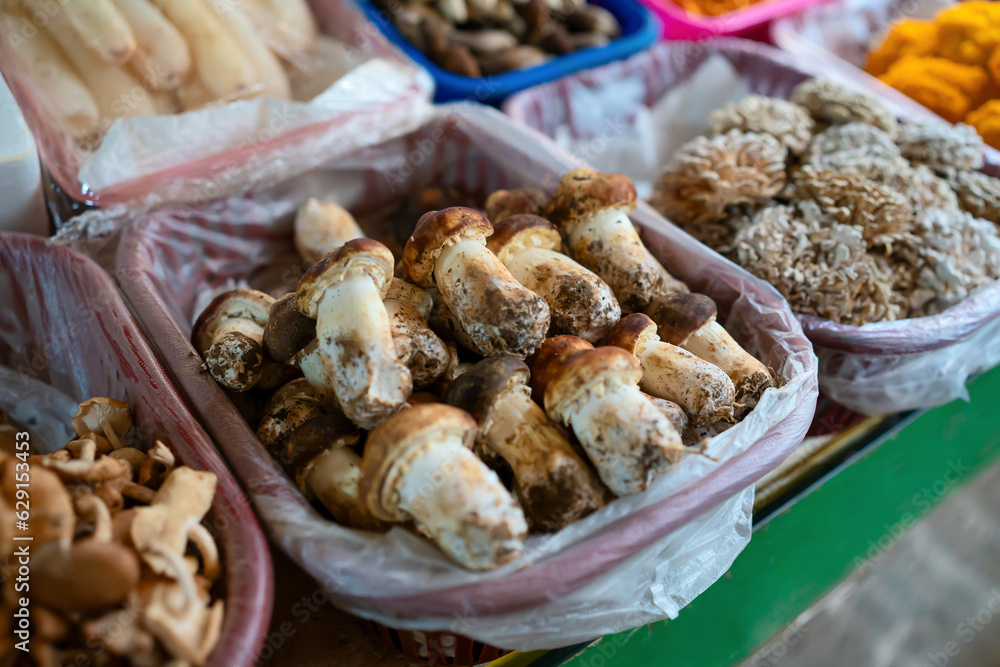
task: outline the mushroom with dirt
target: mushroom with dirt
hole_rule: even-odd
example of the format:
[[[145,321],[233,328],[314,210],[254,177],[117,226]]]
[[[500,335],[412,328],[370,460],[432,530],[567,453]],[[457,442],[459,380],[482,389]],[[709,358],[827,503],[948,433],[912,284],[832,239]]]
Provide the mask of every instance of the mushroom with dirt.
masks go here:
[[[497,190],[489,195],[484,205],[484,212],[489,220],[495,223],[515,215],[521,214],[542,215],[545,206],[549,199],[545,193],[538,189],[525,187],[508,190]]]
[[[362,465],[361,492],[374,516],[388,522],[414,521],[419,531],[426,535],[452,560],[471,570],[493,569],[522,555],[527,528],[524,513],[496,475],[471,450],[478,432],[478,424],[469,414],[455,407],[438,403],[424,403],[407,407],[389,418],[372,431],[366,443]]]
[[[685,409],[693,426],[709,426],[721,420],[734,420],[736,386],[722,369],[677,346],[660,340],[655,323],[645,314],[635,313],[622,318],[602,344],[620,348],[634,355],[641,362],[642,372],[641,388],[654,396],[672,401]]]
[[[551,418],[571,428],[606,486],[617,495],[622,496],[644,491],[656,476],[686,455],[680,434],[666,416],[641,393],[638,386],[643,372],[637,359],[623,350],[612,347],[598,347],[573,354],[556,366],[544,394],[545,409]]]
[[[294,244],[297,251],[307,265],[311,266],[333,250],[353,239],[363,237],[364,233],[350,212],[335,203],[321,201],[315,198],[311,198],[298,209],[294,222]]]
[[[683,294],[677,293],[657,297],[644,311],[657,326],[657,333],[661,340],[684,349],[725,371],[735,385],[735,400],[745,408],[751,408],[755,406],[766,389],[774,385],[771,374],[765,365],[742,348],[717,321],[717,310],[715,302],[708,296],[693,293]]]
[[[512,357],[496,357],[482,360],[450,384],[444,398],[445,402],[471,413],[481,426],[477,442],[479,446],[505,460],[514,473],[516,495],[532,527],[545,532],[554,532],[604,506],[605,490],[592,470],[575,452],[560,429],[532,399],[528,385],[529,369],[523,361]]]
[[[687,286],[669,274],[644,245],[629,217],[636,204],[635,184],[622,174],[599,173],[587,168],[576,168],[564,174],[552,199],[546,207],[544,216],[559,228],[574,259],[601,277],[612,289],[623,311],[629,313],[642,310],[655,296],[671,292],[687,292]]]
[[[254,387],[261,379],[265,366],[262,338],[269,311],[274,299],[265,293],[249,289],[238,289],[226,292],[216,297],[199,316],[194,326],[192,337],[195,347],[204,360],[207,370],[218,383],[233,391],[245,391]]]
[[[485,356],[511,355],[523,358],[537,348],[549,327],[550,311],[545,300],[519,284],[499,259],[486,248],[486,239],[493,231],[489,221],[477,211],[462,207],[453,207],[422,215],[404,249],[401,267],[407,280],[424,287],[437,286],[443,300],[476,347],[476,351]]]
[[[429,327],[427,320],[433,307],[433,298],[421,288],[394,277],[391,282],[384,302],[397,355],[410,371],[414,387],[419,388],[430,386],[446,371],[450,360],[448,348],[442,339]]]
[[[551,310],[549,335],[573,335],[593,343],[601,340],[621,317],[621,309],[610,287],[598,276],[561,252],[562,238],[554,226],[542,217],[529,214],[516,214],[494,223],[494,234],[487,240],[487,246],[501,261],[520,284],[544,298]]]
[[[350,241],[327,255],[308,270],[300,280],[296,293],[298,312],[317,320],[317,354],[332,385],[334,394],[344,413],[362,428],[371,429],[404,403],[412,390],[411,372],[397,357],[388,316],[383,301],[393,276],[393,256],[383,244],[365,237]]]

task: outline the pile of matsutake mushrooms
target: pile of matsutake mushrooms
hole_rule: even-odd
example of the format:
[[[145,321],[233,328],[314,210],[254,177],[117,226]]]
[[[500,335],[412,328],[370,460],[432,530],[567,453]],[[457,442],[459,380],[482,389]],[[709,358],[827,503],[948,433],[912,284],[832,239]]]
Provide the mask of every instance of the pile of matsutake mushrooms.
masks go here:
[[[15,526],[16,484],[26,481],[15,448],[16,427],[0,426],[0,542],[8,569],[15,569],[14,545],[30,544],[31,655],[39,665],[203,665],[219,639],[225,604],[212,593],[221,571],[217,545],[202,521],[211,506],[216,486],[215,474],[175,466],[174,454],[159,440],[146,452],[121,441],[133,424],[128,404],[110,398],[93,398],[81,404],[72,422],[78,437],[53,454],[28,456],[30,518],[27,532]],[[10,624],[19,594],[14,591],[14,577],[8,577],[2,600],[0,618]],[[14,649],[10,626],[4,629],[1,654]],[[13,536],[31,536],[31,542],[14,542]]]
[[[295,291],[276,298],[247,288],[222,293],[199,315],[192,337],[209,373],[229,390],[268,451],[282,463],[299,488],[345,526],[376,531],[409,523],[463,567],[485,571],[519,556],[528,530],[551,533],[605,505],[612,497],[636,493],[703,441],[741,418],[776,381],[766,366],[742,349],[716,321],[715,303],[672,277],[647,250],[628,216],[636,202],[635,186],[626,176],[576,169],[565,174],[552,198],[533,188],[493,192],[482,208],[454,206],[423,213],[397,259],[383,243],[366,237],[351,214],[335,204],[309,200],[295,219],[295,245],[308,266]],[[416,198],[441,201],[441,191]],[[267,397],[263,407],[254,404],[253,395]]]

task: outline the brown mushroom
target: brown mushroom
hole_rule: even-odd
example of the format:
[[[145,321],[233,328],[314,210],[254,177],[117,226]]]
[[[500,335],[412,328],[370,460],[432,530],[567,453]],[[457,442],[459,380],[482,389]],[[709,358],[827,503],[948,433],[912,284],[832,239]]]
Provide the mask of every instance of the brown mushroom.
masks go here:
[[[535,354],[528,358],[528,362],[531,372],[529,384],[531,388],[532,397],[540,406],[544,406],[544,394],[548,384],[565,361],[581,352],[594,349],[592,344],[576,336],[562,335],[547,338]]]
[[[484,205],[484,211],[487,218],[495,223],[517,214],[541,215],[549,198],[541,190],[526,187],[509,190],[497,190],[490,194]]]
[[[266,324],[269,310],[274,301],[273,297],[259,291],[247,289],[237,289],[222,294],[215,298],[200,315],[194,326],[192,340],[196,349],[205,361],[205,366],[214,379],[226,388],[236,391],[245,391],[252,388],[260,381],[265,363],[262,344],[263,331]]]
[[[587,168],[577,168],[566,173],[561,180],[553,198],[546,209],[546,217],[560,229],[574,259],[598,275],[611,286],[624,313],[640,311],[655,297],[665,293],[689,291],[686,285],[671,276],[644,245],[629,217],[636,204],[635,186],[629,178],[621,174],[599,173]]]
[[[407,279],[421,286],[437,286],[444,301],[481,354],[488,356],[507,354],[523,358],[540,344],[549,326],[550,309],[543,299],[518,283],[495,255],[486,248],[486,237],[493,233],[488,220],[474,209],[453,207],[423,215],[404,249],[402,267]]]
[[[365,236],[353,216],[347,210],[335,203],[321,201],[315,198],[311,198],[298,209],[294,222],[294,244],[299,254],[307,265],[311,266],[333,250],[343,245],[350,240]]]
[[[571,427],[605,485],[616,495],[624,496],[645,490],[654,478],[686,454],[680,435],[666,416],[643,396],[638,387],[643,372],[637,359],[623,350],[611,347],[599,347],[572,355],[557,368],[545,391],[544,402],[547,413],[555,420]]]
[[[27,490],[30,501],[30,518],[27,531],[17,531],[18,536],[31,537],[35,550],[50,541],[69,542],[72,538],[75,522],[75,515],[71,496],[57,474],[43,466],[32,466],[28,480]],[[17,500],[18,473],[12,459],[4,464],[0,484],[9,507],[13,508]],[[4,546],[13,548],[13,543],[9,542]]]
[[[643,395],[656,407],[662,412],[673,425],[677,431],[683,435],[687,431],[690,421],[686,413],[682,407],[674,402],[648,394],[643,391]]]
[[[410,519],[449,557],[464,567],[475,570],[488,570],[514,559],[522,553],[527,528],[524,513],[493,471],[470,451],[478,431],[476,421],[462,410],[439,403],[427,403],[404,408],[374,429],[369,436],[363,456],[361,491],[373,515],[384,521],[403,522]]]
[[[421,388],[431,385],[444,373],[449,361],[448,349],[443,341],[429,326],[427,321],[433,306],[433,299],[422,289],[397,278],[392,278],[384,303],[389,320],[395,349],[398,357],[410,371],[414,387]]]
[[[116,449],[122,446],[120,436],[125,434],[132,426],[132,416],[128,405],[118,400],[100,397],[91,399],[79,404],[77,413],[71,418],[71,422],[81,439],[92,432],[104,435],[112,445]]]
[[[308,393],[291,393],[279,389],[280,393],[271,399],[265,408],[264,415],[256,430],[256,434],[261,443],[273,454],[295,429],[325,412],[323,405],[317,397]]]
[[[600,277],[560,252],[563,240],[553,225],[543,218],[528,214],[516,214],[494,224],[494,233],[487,242],[487,246],[503,263],[519,283],[545,299],[551,311],[549,335],[573,335],[593,343],[601,340],[621,317],[621,309],[611,289]]]
[[[296,354],[316,338],[316,320],[300,313],[297,308],[295,291],[278,298],[272,305],[263,332],[262,341],[265,354],[273,361],[283,364],[292,362]]]
[[[684,408],[694,426],[707,426],[722,420],[732,420],[734,416],[735,385],[722,369],[677,346],[661,341],[657,334],[656,324],[645,314],[635,313],[622,318],[602,344],[620,348],[634,355],[642,365],[642,389],[655,396],[672,401]]]
[[[343,412],[362,428],[372,428],[404,403],[413,389],[409,369],[397,359],[391,329],[383,301],[393,275],[393,256],[383,244],[366,238],[352,240],[326,256],[307,271],[300,281],[297,291],[297,306],[301,313],[317,320],[318,354]]]
[[[444,401],[466,411],[477,420],[481,427],[477,443],[489,452],[502,458],[509,464],[514,474],[516,494],[531,526],[545,532],[554,532],[603,506],[605,492],[595,474],[575,452],[560,430],[531,398],[528,384],[529,370],[524,362],[512,357],[497,357],[482,360],[449,385]]]

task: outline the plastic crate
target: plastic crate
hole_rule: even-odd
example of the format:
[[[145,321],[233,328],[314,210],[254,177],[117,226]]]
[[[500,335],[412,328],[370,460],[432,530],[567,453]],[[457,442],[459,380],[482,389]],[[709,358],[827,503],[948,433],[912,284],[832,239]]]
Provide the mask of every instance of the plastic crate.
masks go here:
[[[390,41],[403,50],[410,58],[429,72],[436,82],[435,102],[442,102],[461,99],[469,99],[488,104],[497,104],[515,92],[568,75],[580,70],[598,66],[633,55],[654,43],[660,31],[658,20],[638,0],[591,0],[591,4],[607,9],[615,16],[621,26],[622,35],[603,47],[586,49],[557,57],[546,63],[528,69],[481,77],[469,77],[450,72],[437,65],[425,54],[408,41],[390,20],[374,5],[364,0],[360,0],[360,5],[368,17]]]

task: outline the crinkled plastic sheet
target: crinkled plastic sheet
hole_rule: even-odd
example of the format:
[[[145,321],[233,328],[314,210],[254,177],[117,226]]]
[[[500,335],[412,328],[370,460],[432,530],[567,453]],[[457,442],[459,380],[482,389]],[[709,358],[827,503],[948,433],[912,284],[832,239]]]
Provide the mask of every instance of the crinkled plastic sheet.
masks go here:
[[[562,137],[568,147],[594,162],[620,164],[651,191],[651,178],[665,165],[678,145],[708,130],[705,120],[711,110],[751,93],[786,98],[796,84],[814,74],[830,74],[800,67],[807,55],[784,53],[763,45],[734,39],[700,43],[666,42],[628,60],[578,74],[510,97],[503,109],[514,118],[550,136]],[[1000,346],[989,333],[1000,329],[1000,287],[999,283],[983,288],[949,310],[934,316],[856,326],[837,324],[806,315],[798,316],[819,358],[820,391],[842,405],[865,414],[891,413],[940,405],[967,396],[965,385],[970,376],[1000,363]],[[851,1],[817,5],[805,13],[813,22],[797,19],[803,34],[826,34],[828,46],[839,45],[846,52],[855,53],[845,43],[877,32],[892,7],[931,16],[936,9],[919,2]],[[903,96],[903,102],[891,105],[904,120],[943,121]],[[658,146],[654,168],[634,152],[636,146]],[[1000,177],[1000,163],[994,159],[996,152],[987,150],[985,172]],[[653,118],[651,123],[630,124],[633,118]],[[858,88],[857,80],[834,76]],[[646,127],[653,128],[643,136],[634,135]],[[887,88],[876,81],[876,92]],[[627,128],[617,134],[608,128]]]
[[[46,166],[63,189],[73,197],[104,206],[127,203],[133,208],[167,202],[205,201],[242,192],[252,183],[273,182],[298,174],[340,154],[405,133],[419,126],[429,114],[433,83],[428,74],[411,63],[372,26],[353,3],[336,0],[313,0],[311,4],[318,23],[324,32],[304,82],[293,81],[293,92],[302,92],[301,101],[258,98],[172,115],[115,119],[95,151],[84,151],[56,124],[30,78],[19,74],[12,48],[0,49],[0,67],[27,118]]]
[[[134,435],[145,445],[161,438],[187,466],[216,473],[219,486],[208,523],[219,537],[226,577],[226,613],[220,642],[207,664],[211,667],[254,666],[268,626],[272,601],[273,577],[266,542],[246,498],[203,430],[189,413],[143,339],[110,278],[93,263],[70,249],[49,245],[41,237],[0,233],[0,409],[8,412],[19,426],[27,430],[39,451],[53,452],[75,436],[69,422],[79,402],[100,395],[128,401],[135,419]]]
[[[114,272],[145,330],[244,483],[273,539],[330,591],[335,602],[351,612],[400,628],[455,631],[488,643],[522,649],[563,645],[673,615],[723,573],[748,540],[753,482],[779,463],[801,440],[814,412],[816,396],[815,357],[787,305],[773,289],[696,243],[643,206],[633,214],[651,248],[675,274],[714,297],[729,315],[725,325],[778,372],[785,386],[768,392],[747,419],[713,439],[707,457],[689,456],[642,494],[622,499],[551,536],[530,537],[524,557],[491,573],[473,573],[453,564],[427,541],[397,527],[384,535],[347,529],[318,515],[264,450],[223,392],[200,368],[200,360],[188,341],[196,303],[218,286],[243,279],[277,295],[293,289],[297,280],[291,236],[293,211],[311,195],[332,199],[350,208],[364,225],[391,215],[393,202],[428,184],[454,184],[484,191],[533,184],[552,189],[574,160],[549,142],[493,110],[476,105],[446,105],[418,132],[343,157],[295,180],[238,198],[199,206],[156,210],[124,231]]]

